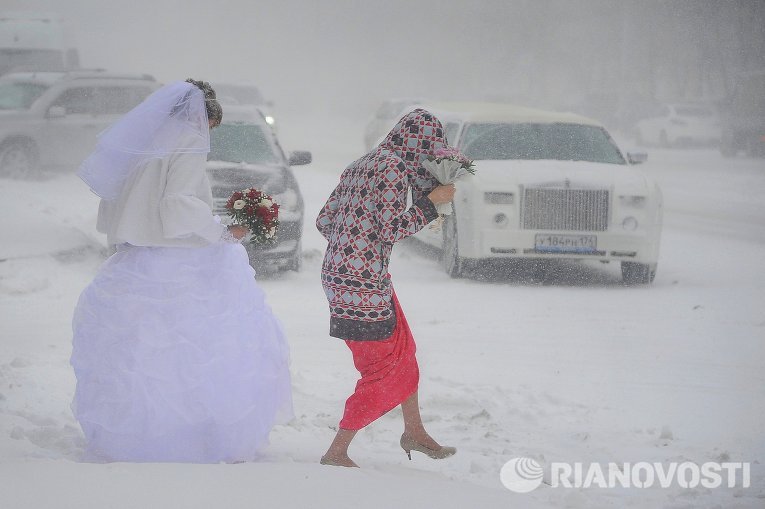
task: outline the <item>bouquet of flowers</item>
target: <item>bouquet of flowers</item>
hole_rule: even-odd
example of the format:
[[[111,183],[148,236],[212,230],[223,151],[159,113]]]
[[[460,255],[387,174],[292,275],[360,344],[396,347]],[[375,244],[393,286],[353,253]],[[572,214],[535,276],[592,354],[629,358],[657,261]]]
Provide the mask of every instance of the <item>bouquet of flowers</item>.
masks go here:
[[[429,171],[439,182],[442,185],[452,184],[457,180],[469,174],[475,174],[474,162],[457,150],[453,148],[440,148],[435,151],[434,156],[429,156],[427,160],[423,163],[423,167]],[[436,205],[437,210],[440,215],[450,215],[452,211],[451,203]]]
[[[226,204],[226,209],[234,224],[246,226],[251,232],[250,242],[260,244],[273,244],[276,240],[276,234],[279,223],[278,215],[279,205],[268,195],[254,188],[250,188],[234,192]]]

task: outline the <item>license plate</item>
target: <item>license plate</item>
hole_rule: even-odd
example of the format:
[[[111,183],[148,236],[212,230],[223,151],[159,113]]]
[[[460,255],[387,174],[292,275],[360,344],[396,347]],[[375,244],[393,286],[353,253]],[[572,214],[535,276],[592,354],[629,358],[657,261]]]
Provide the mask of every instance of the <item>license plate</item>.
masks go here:
[[[559,253],[587,253],[594,252],[597,247],[597,235],[571,235],[549,234],[537,234],[535,237],[535,250],[540,251]]]

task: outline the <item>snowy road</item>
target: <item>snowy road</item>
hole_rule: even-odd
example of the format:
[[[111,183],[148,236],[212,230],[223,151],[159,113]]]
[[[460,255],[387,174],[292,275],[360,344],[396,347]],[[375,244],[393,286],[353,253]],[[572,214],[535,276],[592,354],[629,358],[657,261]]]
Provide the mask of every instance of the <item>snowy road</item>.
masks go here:
[[[543,282],[531,282],[510,273],[490,281],[483,278],[451,280],[428,252],[411,243],[396,247],[391,267],[396,289],[418,342],[423,414],[433,436],[460,451],[454,458],[437,463],[417,456],[411,464],[397,446],[401,416],[394,411],[360,434],[350,453],[363,468],[360,473],[316,466],[356,380],[349,352],[342,343],[326,336],[328,319],[318,274],[324,242],[310,223],[353,153],[316,153],[313,165],[296,169],[309,212],[304,245],[306,257],[303,272],[259,278],[272,306],[284,322],[291,346],[297,420],[275,430],[263,463],[231,466],[155,465],[86,465],[75,462],[82,445],[79,430],[68,409],[75,382],[69,367],[71,309],[100,262],[100,237],[93,231],[97,200],[71,175],[39,183],[0,180],[0,202],[3,208],[0,278],[0,500],[1,507],[54,507],[86,507],[109,490],[134,493],[134,497],[116,501],[115,507],[153,507],[152,502],[176,499],[172,490],[185,483],[207,487],[210,494],[162,507],[209,507],[212,500],[230,500],[229,507],[244,507],[252,497],[275,501],[282,494],[285,507],[384,507],[390,499],[358,500],[371,490],[422,505],[505,507],[765,507],[765,313],[765,216],[761,204],[765,189],[765,161],[747,159],[724,160],[714,151],[654,150],[644,168],[659,181],[665,194],[665,224],[657,279],[651,287],[623,288],[617,266],[561,264]],[[751,488],[586,489],[540,488],[529,494],[513,494],[501,486],[498,473],[504,462],[521,455],[544,462],[606,462],[752,461]],[[428,501],[418,488],[422,482],[437,496]],[[97,486],[83,491],[82,482]]]

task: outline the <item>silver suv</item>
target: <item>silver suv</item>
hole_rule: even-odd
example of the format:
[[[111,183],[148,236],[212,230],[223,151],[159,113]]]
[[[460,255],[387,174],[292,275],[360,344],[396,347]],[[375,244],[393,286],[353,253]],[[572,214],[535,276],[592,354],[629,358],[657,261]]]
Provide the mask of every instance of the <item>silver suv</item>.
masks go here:
[[[123,114],[138,104],[159,86],[152,76],[144,75],[129,75],[100,71],[92,71],[11,73],[0,77],[0,176],[18,178],[32,177],[45,170],[75,169],[95,147],[97,135]]]

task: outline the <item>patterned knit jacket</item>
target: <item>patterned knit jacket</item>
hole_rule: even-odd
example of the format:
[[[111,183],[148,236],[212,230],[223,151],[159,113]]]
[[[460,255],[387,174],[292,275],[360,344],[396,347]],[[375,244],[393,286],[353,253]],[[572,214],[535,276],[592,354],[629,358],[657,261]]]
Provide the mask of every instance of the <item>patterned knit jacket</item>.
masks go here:
[[[317,218],[316,226],[328,242],[321,273],[322,283],[330,307],[330,335],[344,340],[382,340],[390,337],[397,323],[392,304],[392,288],[387,270],[393,243],[416,233],[437,217],[436,209],[427,196],[439,183],[422,166],[422,162],[437,149],[447,146],[444,131],[439,120],[425,110],[417,109],[403,117],[377,148],[351,164],[343,171],[339,184],[332,193]],[[411,188],[413,205],[407,210],[407,196]]]

